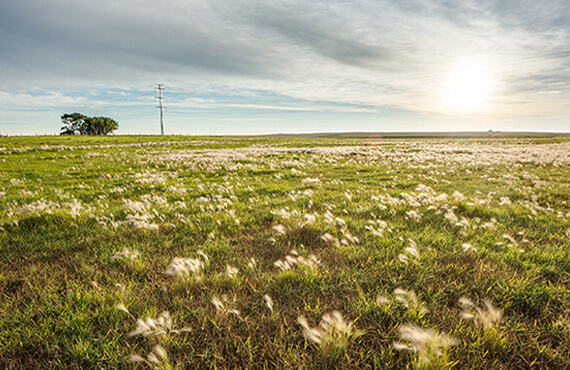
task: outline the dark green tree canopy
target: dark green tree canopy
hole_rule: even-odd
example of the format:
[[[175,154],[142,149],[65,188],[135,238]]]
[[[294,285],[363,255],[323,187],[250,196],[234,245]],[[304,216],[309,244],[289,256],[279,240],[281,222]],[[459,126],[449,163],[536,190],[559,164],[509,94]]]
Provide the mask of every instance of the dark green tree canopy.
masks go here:
[[[62,124],[60,135],[72,135],[76,134],[87,135],[106,135],[118,129],[118,123],[113,119],[106,117],[89,117],[79,113],[74,113],[70,114],[65,114],[61,116]]]

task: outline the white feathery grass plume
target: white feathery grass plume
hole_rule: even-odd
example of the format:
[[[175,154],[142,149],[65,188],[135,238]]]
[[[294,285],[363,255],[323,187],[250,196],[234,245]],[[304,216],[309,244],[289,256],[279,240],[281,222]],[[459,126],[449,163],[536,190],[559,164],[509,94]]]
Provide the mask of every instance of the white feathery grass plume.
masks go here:
[[[305,185],[321,185],[322,183],[320,179],[316,178],[306,178],[302,180],[302,184]]]
[[[460,317],[467,320],[470,320],[474,318],[473,310],[474,304],[472,301],[465,297],[461,297],[459,300],[459,305],[461,306],[462,310]]]
[[[154,367],[166,370],[172,369],[172,365],[170,363],[169,357],[165,349],[161,345],[156,345],[151,353],[147,356],[147,360],[138,355],[131,355],[129,358],[129,362],[136,363],[144,363],[151,367]]]
[[[462,216],[460,221],[455,224],[456,226],[461,227],[465,230],[469,229],[471,225],[468,219]]]
[[[333,235],[329,233],[325,233],[319,237],[320,240],[326,243],[333,243],[338,244],[338,239],[333,236]]]
[[[286,229],[284,225],[279,224],[272,227],[272,229],[279,235],[285,235],[286,233]]]
[[[314,191],[310,189],[308,189],[304,191],[301,193],[305,196],[309,197],[309,198],[313,196],[314,195]],[[313,206],[313,202],[311,199],[308,204],[310,208],[311,207]]]
[[[137,321],[137,326],[135,330],[131,331],[128,335],[129,337],[138,335],[149,336],[154,336],[163,335],[167,334],[172,331],[172,321],[169,312],[165,310],[158,318],[154,319],[153,318],[139,319]]]
[[[482,226],[482,228],[490,229],[491,230],[495,229],[497,221],[495,218],[492,218],[490,222],[484,223]]]
[[[453,209],[448,209],[445,215],[444,216],[449,222],[452,225],[456,225],[458,221],[458,217],[454,214]]]
[[[225,317],[229,315],[227,314],[233,314],[239,317],[241,315],[239,311],[231,307],[231,305],[227,296],[222,294],[221,298],[215,295],[212,298],[212,303],[216,309],[217,313],[222,316]]]
[[[210,241],[210,242],[215,240],[216,238],[215,234],[212,232],[211,231],[208,235],[208,241]]]
[[[127,248],[125,248],[121,251],[116,253],[110,258],[114,260],[119,259],[127,259],[133,261],[137,260],[140,256],[140,252],[139,251],[135,249],[131,250]]]
[[[312,342],[320,345],[322,343],[321,338],[321,331],[317,328],[311,328],[308,323],[307,319],[303,316],[299,316],[301,317],[298,317],[298,323],[303,327],[304,331],[304,335],[308,340],[312,341]]]
[[[326,224],[331,224],[333,223],[335,218],[333,214],[327,209],[324,215],[325,221],[328,223]]]
[[[145,362],[146,364],[147,360],[142,357],[138,355],[131,355],[129,358],[129,362],[136,363]]]
[[[519,246],[519,244],[514,238],[507,234],[503,234],[503,238],[509,240],[510,244],[507,246],[515,248]]]
[[[200,281],[202,272],[204,268],[204,262],[198,259],[190,258],[174,258],[172,262],[166,270],[166,274],[173,277],[183,283],[188,283],[194,281]]]
[[[386,231],[389,232],[392,230],[388,227],[388,225],[385,221],[379,220],[374,221],[370,220],[369,223],[370,224],[365,227],[366,230],[371,231],[373,235],[375,235],[379,237],[382,237]]]
[[[417,261],[419,260],[420,256],[419,252],[417,248],[417,245],[415,241],[411,239],[408,239],[410,245],[409,246],[405,248],[404,253],[398,254],[398,258],[402,263],[406,264],[410,261],[410,257],[412,257]]]
[[[286,261],[279,260],[275,262],[274,261],[274,265],[280,269],[282,271],[290,270],[292,268],[291,264]]]
[[[120,303],[115,306],[115,308],[118,310],[124,312],[130,316],[133,320],[137,320],[136,319],[133,314],[131,314],[129,310],[126,307],[126,306],[121,303]]]
[[[394,295],[396,296],[396,300],[401,303],[407,308],[411,306],[417,306],[418,302],[417,295],[412,291],[407,291],[403,289],[397,287],[394,291]]]
[[[359,244],[360,242],[359,238],[351,234],[345,226],[342,230],[343,235],[345,239],[344,239],[340,242],[348,246],[348,242],[352,243],[353,244]]]
[[[269,295],[265,294],[263,297],[265,304],[272,313],[273,311],[273,301],[271,297]]]
[[[239,271],[239,269],[231,266],[227,264],[226,267],[226,275],[231,278],[235,278],[237,275]]]
[[[283,208],[277,211],[271,211],[271,214],[275,215],[280,216],[284,219],[287,220],[291,217],[291,213],[288,208]]]
[[[342,227],[346,227],[346,221],[344,219],[337,217],[335,217],[334,220],[338,225]]]
[[[306,258],[302,256],[299,256],[295,250],[291,250],[287,256],[282,260],[274,261],[274,265],[283,271],[290,270],[296,267],[305,267],[309,269],[314,270],[318,268],[322,264],[314,254],[310,255]]]
[[[209,261],[209,257],[201,250],[199,250],[195,253],[199,256],[202,257],[205,261]]]
[[[384,295],[382,294],[378,294],[376,298],[376,303],[381,307],[390,303],[390,299]]]
[[[298,323],[302,326],[304,335],[308,340],[320,346],[324,353],[335,356],[344,352],[351,338],[359,336],[363,333],[353,328],[353,322],[345,321],[342,315],[339,311],[333,311],[322,316],[319,326],[313,328],[309,326],[307,319],[303,316],[298,317]]]
[[[501,321],[503,316],[502,310],[497,308],[488,300],[483,301],[485,308],[477,307],[468,299],[463,297],[458,301],[462,308],[461,317],[467,320],[474,319],[475,323],[482,327],[485,338],[487,342],[494,346],[500,346],[503,335],[499,327]]]
[[[454,193],[452,195],[456,201],[460,202],[466,200],[466,197],[461,193],[457,191],[454,191]]]
[[[406,248],[405,247],[405,252],[406,252],[410,255],[418,259],[420,258],[419,252],[417,248],[417,243],[413,240],[412,239],[408,239],[410,246]]]
[[[463,252],[467,253],[468,252],[477,252],[477,249],[474,247],[469,243],[463,243],[462,246]]]
[[[417,354],[416,368],[422,368],[428,366],[435,368],[444,368],[447,364],[447,351],[449,347],[457,344],[456,340],[446,335],[438,333],[432,330],[418,327],[412,324],[406,324],[399,327],[400,337],[404,342],[394,342],[393,347],[397,350],[407,350]]]
[[[308,267],[308,268],[313,270],[318,268],[321,264],[321,263],[314,254],[312,254],[307,257],[309,258],[305,258],[301,256],[297,257],[297,263],[298,265]]]
[[[149,362],[159,365],[161,365],[164,360],[168,360],[168,356],[165,350],[162,346],[158,345],[157,344],[154,348],[153,352],[148,355],[148,358]]]
[[[397,287],[394,291],[394,296],[395,294],[396,301],[400,302],[403,306],[410,310],[413,310],[414,314],[421,318],[424,315],[428,312],[427,308],[419,301],[417,296],[414,291],[408,291]]]
[[[316,216],[313,214],[306,214],[304,215],[305,225],[311,225],[315,223],[316,221]]]
[[[411,211],[406,211],[407,218],[411,220],[416,221],[420,220],[423,216],[423,215],[415,210],[409,210]]]
[[[122,311],[126,313],[133,318],[134,318],[133,316],[127,308],[121,303],[120,303],[115,306],[116,309]]]
[[[14,178],[9,181],[10,185],[14,186],[19,185],[24,183],[24,180],[22,179],[18,179]]]
[[[502,197],[501,196],[499,205],[511,205],[512,203],[512,202],[509,197]]]
[[[485,330],[496,328],[502,319],[502,310],[495,307],[489,300],[485,300],[483,303],[485,307],[483,308],[479,307],[475,307],[473,303],[466,298],[461,298],[459,302],[463,309],[462,317],[467,319],[470,318],[474,318],[476,323],[480,324]]]

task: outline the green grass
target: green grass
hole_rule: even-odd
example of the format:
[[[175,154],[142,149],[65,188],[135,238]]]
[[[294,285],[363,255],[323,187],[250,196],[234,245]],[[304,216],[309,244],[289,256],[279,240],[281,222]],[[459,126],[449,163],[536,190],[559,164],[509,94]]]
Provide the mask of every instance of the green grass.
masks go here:
[[[486,368],[564,368],[570,361],[570,223],[570,139],[564,137],[499,139],[372,139],[340,136],[332,138],[290,137],[57,137],[1,138],[0,145],[0,364],[4,368],[232,368],[411,368],[415,367]],[[434,354],[426,366],[420,353],[395,349],[403,327],[412,324],[455,339],[443,359]],[[336,310],[358,335],[329,332],[341,342],[314,343],[297,320],[302,315],[312,328]],[[199,250],[209,257],[200,278],[182,283],[166,273],[174,258],[199,258]],[[483,326],[481,317],[466,321],[458,300],[468,298],[484,313],[486,300],[501,311],[503,317],[490,328]],[[156,319],[166,311],[173,320],[167,334],[129,336],[140,319]],[[284,271],[273,263],[289,256],[290,268]],[[126,249],[140,252],[133,260],[116,254]],[[416,303],[402,299],[401,291],[414,292]],[[236,277],[227,276],[227,265],[239,269]],[[129,359],[136,354],[146,360],[135,365]],[[212,298],[221,299],[225,309],[216,308]],[[410,252],[411,240],[417,245],[417,257]],[[273,300],[272,310],[266,305],[265,294]],[[303,264],[312,258],[319,264]],[[130,313],[116,308],[122,304]],[[164,359],[156,344],[166,352]],[[466,243],[475,250],[463,250]]]

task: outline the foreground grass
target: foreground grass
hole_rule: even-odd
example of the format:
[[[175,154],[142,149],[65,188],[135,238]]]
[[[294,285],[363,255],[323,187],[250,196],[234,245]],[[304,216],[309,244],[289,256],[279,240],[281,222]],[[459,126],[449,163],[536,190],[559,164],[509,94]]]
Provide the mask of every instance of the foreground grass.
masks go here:
[[[569,248],[570,140],[421,140],[178,138],[10,138],[0,142],[0,295],[0,363],[5,368],[265,368],[529,368],[564,368],[570,361]]]

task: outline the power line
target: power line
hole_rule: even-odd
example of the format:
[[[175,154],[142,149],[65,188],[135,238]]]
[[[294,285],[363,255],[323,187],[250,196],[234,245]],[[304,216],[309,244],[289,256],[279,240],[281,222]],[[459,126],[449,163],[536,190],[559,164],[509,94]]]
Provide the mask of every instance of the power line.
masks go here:
[[[163,99],[162,92],[164,89],[164,85],[160,84],[157,84],[158,95],[159,96],[155,98],[159,100],[160,118],[160,123],[161,131],[161,135],[164,135],[164,129],[163,110]]]

